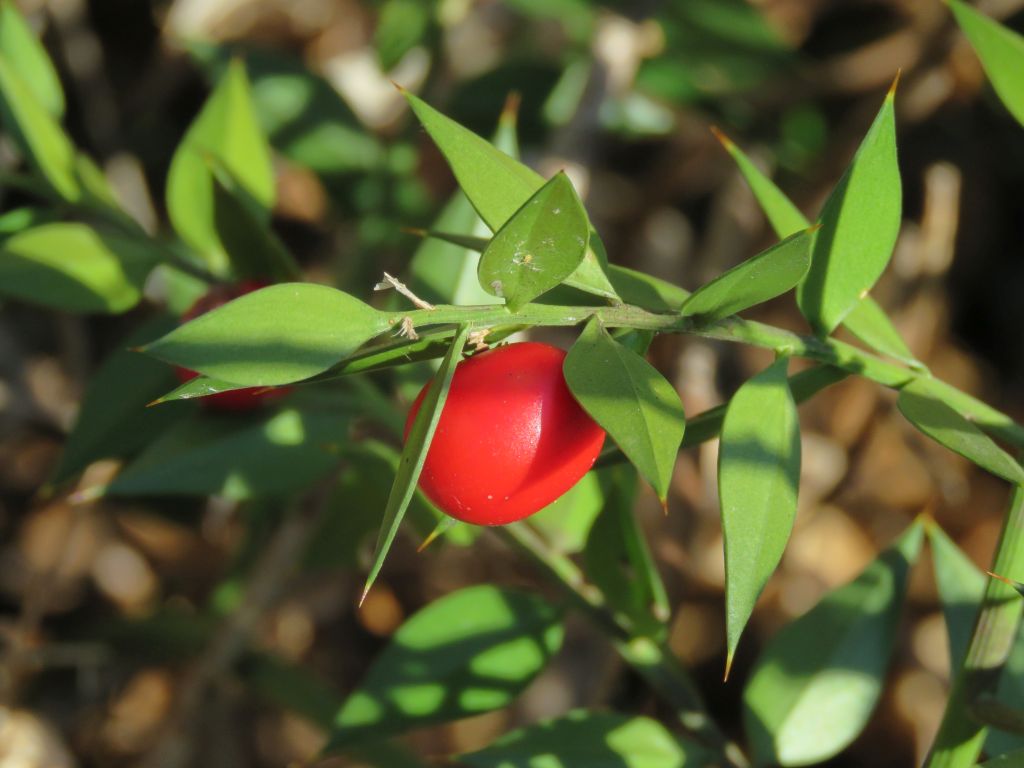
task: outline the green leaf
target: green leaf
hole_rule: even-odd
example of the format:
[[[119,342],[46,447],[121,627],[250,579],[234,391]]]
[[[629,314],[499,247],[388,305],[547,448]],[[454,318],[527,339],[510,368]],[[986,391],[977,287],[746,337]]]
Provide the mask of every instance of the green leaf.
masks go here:
[[[0,242],[12,236],[29,229],[59,221],[60,217],[58,212],[49,208],[29,207],[19,207],[0,214]]]
[[[670,610],[664,586],[633,511],[636,494],[636,474],[619,467],[604,471],[606,503],[590,529],[583,555],[585,570],[589,581],[599,588],[610,608],[629,620],[632,637],[665,638]]]
[[[294,259],[269,226],[265,210],[251,196],[228,169],[214,158],[208,156],[213,176],[213,203],[215,231],[231,262],[233,274],[237,277],[283,281],[300,279],[302,273]]]
[[[41,174],[58,194],[65,200],[76,201],[82,196],[76,172],[76,152],[74,146],[57,121],[38,100],[31,87],[21,78],[19,64],[0,54],[0,109],[6,127],[29,163]]]
[[[231,383],[252,386],[273,386],[306,379],[326,370],[388,327],[388,316],[345,293],[326,286],[303,283],[287,283],[267,287],[245,295],[198,317],[144,348],[146,352],[166,361]]]
[[[148,341],[174,327],[175,320],[167,316],[160,316],[145,324],[127,338],[90,379],[74,426],[68,438],[51,482],[57,484],[64,482],[83,470],[91,463],[99,459],[128,457],[139,451],[191,411],[191,406],[175,406],[157,409],[144,407],[176,381],[173,373],[166,365],[128,349]]]
[[[385,0],[380,9],[373,41],[382,69],[386,71],[391,69],[414,47],[422,42],[429,29],[431,20],[431,8],[420,0]]]
[[[847,747],[864,728],[882,693],[885,674],[894,647],[911,564],[917,559],[922,535],[921,526],[915,523],[852,582],[830,593],[810,611],[781,629],[765,647],[744,691],[744,724],[758,765],[804,766],[825,760]]]
[[[608,274],[617,292],[625,303],[636,305],[653,312],[666,312],[679,311],[690,294],[683,288],[645,273],[633,270],[617,265],[609,265]]]
[[[1024,37],[979,12],[960,0],[947,0],[957,22],[975,50],[994,89],[1006,107],[1020,123],[1024,126],[1024,88],[1021,83],[1021,74],[1024,70]]]
[[[896,152],[894,97],[895,91],[891,89],[850,165],[826,202],[820,217],[821,229],[817,232],[810,270],[797,292],[798,305],[816,333],[827,336],[838,326],[876,282],[889,262],[901,223],[902,191]]]
[[[785,238],[810,227],[809,221],[779,188],[727,137],[717,129],[713,129],[716,136],[733,158],[779,238]],[[870,296],[865,296],[842,321],[845,327],[867,345],[875,350],[906,362],[913,361],[913,357],[885,312]]]
[[[419,477],[444,406],[456,367],[461,358],[470,327],[463,325],[459,330],[431,383],[408,433],[385,509],[374,553],[374,560],[365,583],[362,598],[364,599],[380,571],[384,561],[411,500],[416,491]]]
[[[560,647],[563,633],[559,612],[551,602],[538,596],[488,585],[479,585],[453,592],[418,611],[400,627],[337,715],[326,752],[334,752],[368,740],[398,734],[422,726],[455,720],[506,706],[528,685]]]
[[[544,178],[520,162],[436,110],[408,91],[403,91],[413,111],[447,160],[462,190],[493,233],[497,232],[545,183]],[[587,251],[577,270],[566,282],[575,287],[606,298],[617,299],[617,295],[606,274],[607,260],[599,237],[591,226]]]
[[[801,459],[801,447],[798,415],[787,377],[788,358],[782,358],[741,386],[729,403],[722,426],[718,465],[718,480],[725,554],[726,583],[727,677],[741,635],[757,600],[781,559],[796,516]]]
[[[587,472],[582,479],[561,497],[537,513],[530,517],[530,524],[543,533],[545,541],[554,549],[565,554],[574,554],[583,550],[589,533],[595,520],[605,505],[606,500],[601,476],[598,471]]]
[[[347,433],[353,414],[335,409],[286,409],[274,413],[262,414],[254,419],[206,413],[199,417],[182,421],[167,431],[115,478],[106,490],[106,494],[117,496],[183,495],[188,496],[220,495],[237,501],[260,496],[283,496],[307,488],[338,465],[340,458],[329,448]]]
[[[292,161],[319,174],[329,189],[337,193],[349,187],[352,174],[361,174],[380,166],[384,156],[379,140],[365,130],[334,88],[323,78],[309,71],[298,57],[256,47],[245,49],[246,68],[252,84],[252,97],[260,125],[274,147]],[[233,61],[228,47],[193,41],[188,50],[203,66],[209,79],[217,82]]]
[[[1010,753],[999,755],[991,758],[978,766],[978,768],[1022,768],[1024,765],[1024,749],[1016,750]]]
[[[810,222],[790,200],[753,162],[736,144],[717,128],[711,129],[736,163],[741,174],[747,182],[778,237],[786,238],[810,227]]]
[[[490,231],[461,189],[457,190],[434,222],[431,230],[423,234],[426,238],[411,259],[410,267],[413,289],[427,301],[463,305],[492,304],[492,296],[481,287],[477,274],[479,257],[489,242]],[[518,157],[518,145],[516,129],[517,103],[511,102],[502,112],[493,141],[495,148],[513,157]]]
[[[928,522],[926,529],[931,548],[934,573],[945,619],[950,649],[950,669],[956,671],[962,666],[973,629],[975,620],[985,592],[986,578],[974,564],[938,526],[933,520]]]
[[[70,312],[91,313],[121,313],[135,306],[141,298],[143,282],[157,261],[149,244],[142,240],[99,231],[79,223],[54,223],[23,231],[0,244],[0,295]]]
[[[925,380],[914,380],[900,390],[896,405],[910,423],[927,436],[993,474],[1017,485],[1024,485],[1024,468],[976,426],[932,393]]]
[[[913,355],[885,312],[871,296],[866,296],[857,303],[843,321],[844,327],[872,349],[904,362],[913,363],[917,362]]]
[[[46,51],[12,0],[3,0],[0,4],[0,57],[16,66],[18,74],[36,100],[45,110],[58,119],[62,117],[65,105],[63,92],[59,77]]]
[[[664,504],[666,500],[673,469],[685,429],[685,414],[678,394],[673,386],[642,357],[613,339],[596,318],[592,318],[568,353],[563,368],[567,384],[582,407],[615,441],[638,470],[651,484]]]
[[[175,229],[182,239],[207,261],[211,268],[220,271],[226,270],[228,261],[226,250],[217,232],[214,181],[208,158],[212,157],[232,174],[240,186],[266,211],[274,200],[274,181],[269,148],[258,124],[244,65],[238,60],[234,60],[186,134],[174,155],[168,174],[166,191],[168,214]]]
[[[655,720],[640,716],[631,717],[620,714],[575,710],[562,717],[522,728],[506,734],[482,750],[458,756],[457,763],[472,768],[669,768],[694,768],[719,764],[713,755],[697,744],[671,733]]]
[[[480,286],[491,294],[504,298],[511,311],[518,311],[522,306],[561,283],[574,272],[584,256],[589,235],[587,215],[571,183],[565,173],[559,173],[532,196],[497,232],[481,256],[478,271]]]
[[[683,317],[693,317],[702,323],[711,323],[739,312],[785,293],[798,284],[808,271],[815,232],[807,230],[791,236],[722,274],[693,293],[683,303],[681,313]]]

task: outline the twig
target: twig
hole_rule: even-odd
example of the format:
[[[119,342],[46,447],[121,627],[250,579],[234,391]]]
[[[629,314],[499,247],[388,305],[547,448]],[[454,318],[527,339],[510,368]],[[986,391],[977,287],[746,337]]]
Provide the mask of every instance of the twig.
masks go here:
[[[420,309],[430,311],[434,310],[435,306],[420,298],[410,289],[405,284],[384,271],[384,279],[375,285],[375,290],[379,291],[393,288],[399,293],[409,299],[414,305]]]
[[[253,569],[240,604],[236,610],[224,620],[208,646],[181,683],[174,710],[170,716],[161,737],[142,764],[146,768],[179,768],[189,763],[193,748],[192,737],[203,710],[203,702],[211,685],[229,670],[245,651],[250,638],[262,617],[281,595],[286,581],[316,530],[326,511],[331,492],[337,480],[337,472],[333,472],[297,504],[281,525]]]

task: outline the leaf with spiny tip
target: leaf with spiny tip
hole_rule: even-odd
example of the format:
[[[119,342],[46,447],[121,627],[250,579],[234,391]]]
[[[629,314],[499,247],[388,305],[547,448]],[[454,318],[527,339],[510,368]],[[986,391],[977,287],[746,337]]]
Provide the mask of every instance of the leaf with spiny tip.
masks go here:
[[[416,490],[418,480],[445,403],[455,371],[469,334],[469,325],[461,325],[430,385],[413,422],[403,448],[398,467],[385,510],[374,553],[374,559],[359,602],[361,606],[378,575],[404,515]]]

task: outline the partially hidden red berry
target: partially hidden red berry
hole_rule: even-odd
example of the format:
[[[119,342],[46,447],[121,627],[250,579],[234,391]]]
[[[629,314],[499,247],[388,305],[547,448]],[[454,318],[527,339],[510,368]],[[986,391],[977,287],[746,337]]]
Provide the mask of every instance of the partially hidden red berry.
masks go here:
[[[522,519],[546,507],[574,486],[591,468],[603,446],[605,432],[583,411],[568,389],[561,369],[566,352],[543,343],[525,342],[495,348],[458,363],[420,478],[420,487],[433,503],[453,518],[479,525],[500,525]],[[427,390],[425,386],[412,406],[405,427],[406,437]]]
[[[270,388],[252,387],[222,392],[201,398],[202,403],[209,408],[222,411],[242,412],[252,410],[279,399],[291,390],[287,387]],[[196,301],[182,316],[183,323],[191,320],[239,297],[267,286],[267,282],[255,280],[247,280],[236,284],[214,287]],[[175,373],[180,382],[184,383],[198,376],[197,372],[181,367],[175,367]]]

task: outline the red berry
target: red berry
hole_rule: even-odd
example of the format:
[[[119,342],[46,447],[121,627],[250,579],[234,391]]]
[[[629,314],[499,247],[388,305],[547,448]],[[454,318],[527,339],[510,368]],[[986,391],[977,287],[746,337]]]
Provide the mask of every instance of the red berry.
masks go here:
[[[241,412],[253,410],[282,397],[289,391],[288,387],[273,388],[254,387],[227,391],[202,398],[203,404],[215,410]],[[234,299],[267,286],[270,283],[254,280],[247,280],[234,285],[214,287],[194,303],[182,316],[182,321],[189,321]],[[197,372],[181,367],[175,367],[175,373],[179,380],[184,383],[198,376]]]
[[[606,433],[580,408],[566,385],[562,371],[565,351],[543,344],[527,342],[495,348],[459,363],[419,480],[420,487],[436,506],[454,518],[478,525],[502,525],[534,514],[564,494],[589,471],[601,450]],[[406,437],[426,391],[426,385],[412,406],[405,427]]]

